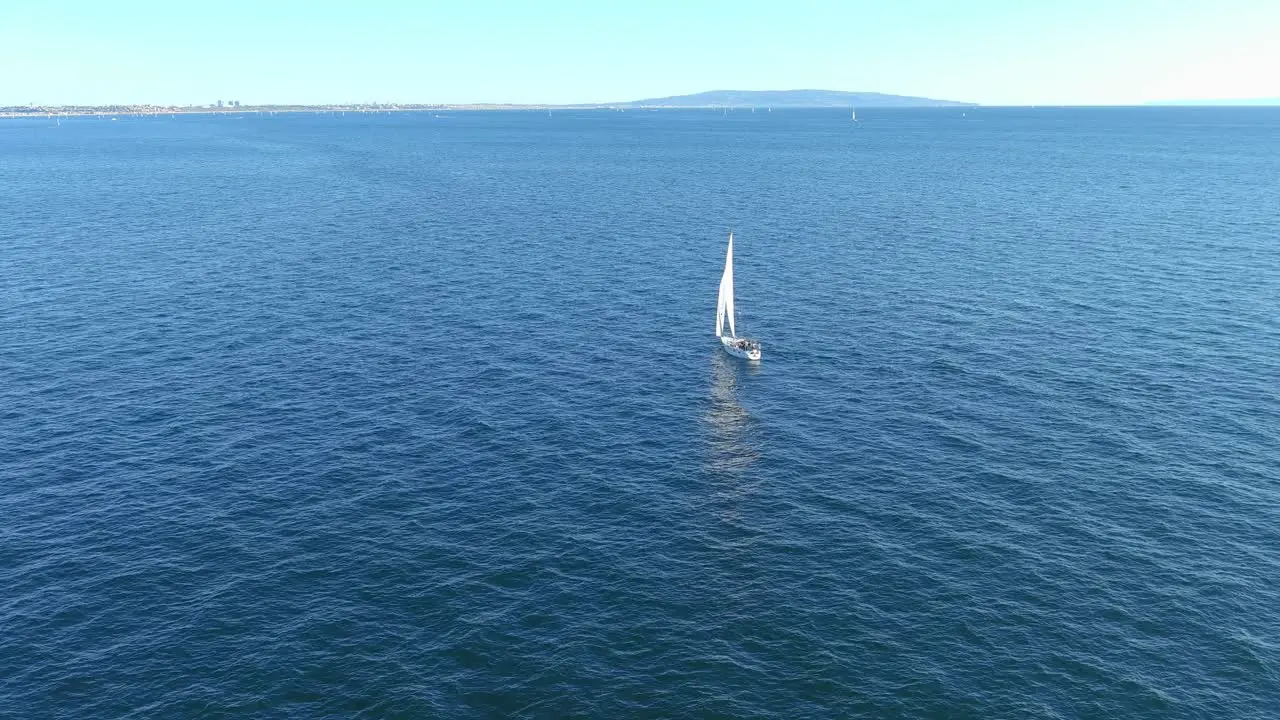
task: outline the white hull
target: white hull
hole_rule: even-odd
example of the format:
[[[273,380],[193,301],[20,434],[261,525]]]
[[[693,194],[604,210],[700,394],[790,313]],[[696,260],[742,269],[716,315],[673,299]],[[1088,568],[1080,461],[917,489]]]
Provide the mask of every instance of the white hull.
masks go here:
[[[761,351],[758,343],[751,347],[739,347],[738,343],[743,339],[722,336],[720,338],[723,347],[728,354],[748,360],[758,361],[761,357]]]

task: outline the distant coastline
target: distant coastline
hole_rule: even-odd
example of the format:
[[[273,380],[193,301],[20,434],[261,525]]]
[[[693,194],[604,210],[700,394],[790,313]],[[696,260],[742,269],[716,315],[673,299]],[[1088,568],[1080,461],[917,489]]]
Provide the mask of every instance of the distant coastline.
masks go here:
[[[456,105],[436,104],[388,104],[264,105],[229,107],[187,106],[143,105],[41,105],[0,107],[0,117],[19,117],[120,116],[205,115],[231,115],[283,113],[329,113],[336,112],[373,113],[501,109],[524,110],[554,109],[561,106],[537,105],[505,105],[473,104]]]
[[[606,110],[737,110],[914,108],[979,107],[978,103],[879,93],[803,89],[755,91],[719,90],[683,95],[604,103],[370,103],[288,104],[241,105],[237,104],[183,105],[142,104],[64,105],[39,104],[0,106],[0,118],[31,117],[185,115],[229,115],[295,113],[371,113],[418,112]],[[1128,107],[1266,107],[1280,105],[1280,98],[1150,101]]]
[[[703,105],[615,104],[554,105],[550,104],[504,104],[475,103],[467,104],[325,105],[270,105],[217,108],[193,106],[123,105],[86,106],[0,106],[0,119],[15,118],[31,118],[208,115],[241,116],[245,115],[350,113],[379,114],[425,112],[513,111],[579,111],[588,110],[611,111],[631,110],[646,111],[671,110],[725,110],[729,111],[799,109],[840,109],[841,106],[789,106],[710,104]],[[1280,106],[1280,101],[1232,102],[1200,102],[1186,101],[1122,106],[1056,106],[1052,107],[1153,108],[1272,108]],[[975,104],[949,105],[884,105],[878,107],[902,109],[911,108],[982,107]],[[991,108],[1008,107],[1037,107],[1036,106],[986,106]]]
[[[335,105],[243,106],[236,108],[176,107],[143,105],[138,106],[38,106],[0,107],[0,118],[43,117],[203,115],[290,114],[310,113],[315,114],[343,112],[374,114],[421,112],[600,110],[605,111],[632,110],[751,110],[754,106],[764,110],[766,106],[734,105],[659,105],[621,104],[603,105],[495,104],[477,103],[475,104],[407,105],[367,106],[363,105]],[[773,109],[821,109],[818,107],[795,107],[779,108],[775,105]]]
[[[28,105],[0,106],[0,117],[158,115],[196,114],[303,113],[352,112],[359,113],[420,112],[493,110],[590,110],[731,109],[768,108],[785,109],[899,107],[938,107],[975,106],[971,103],[878,93],[817,90],[750,91],[722,91],[607,103],[560,104],[538,103],[470,103],[458,104],[384,103],[221,105],[190,105],[122,104],[100,105]]]

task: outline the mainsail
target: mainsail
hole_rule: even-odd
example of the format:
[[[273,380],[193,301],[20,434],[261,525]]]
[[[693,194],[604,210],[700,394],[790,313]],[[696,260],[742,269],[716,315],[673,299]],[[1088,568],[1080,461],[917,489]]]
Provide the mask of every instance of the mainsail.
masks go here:
[[[722,338],[725,321],[727,319],[730,337],[737,337],[734,325],[733,255],[733,236],[731,231],[729,239],[728,247],[724,269],[719,288],[716,322],[716,335]]]

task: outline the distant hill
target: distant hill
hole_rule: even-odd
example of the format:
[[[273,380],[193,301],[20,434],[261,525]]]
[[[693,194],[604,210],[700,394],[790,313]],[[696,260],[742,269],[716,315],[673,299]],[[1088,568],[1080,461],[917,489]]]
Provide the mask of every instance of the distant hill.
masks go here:
[[[646,106],[655,107],[744,107],[749,106],[783,108],[851,108],[972,106],[976,104],[944,100],[869,92],[851,92],[809,89],[802,90],[752,91],[719,90],[686,95],[647,99],[617,104],[632,107]]]

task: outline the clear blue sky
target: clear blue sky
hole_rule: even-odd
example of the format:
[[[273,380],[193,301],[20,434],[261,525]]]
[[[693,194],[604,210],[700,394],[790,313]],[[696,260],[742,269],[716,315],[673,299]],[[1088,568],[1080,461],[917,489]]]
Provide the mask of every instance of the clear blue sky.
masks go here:
[[[374,0],[345,2],[282,0],[171,0],[0,0],[0,104],[141,102],[199,104],[230,98],[246,102],[607,102],[718,89],[814,88],[895,93],[996,104],[1126,104],[1150,100],[1280,96],[1280,0],[969,0],[714,2],[531,0],[527,2]]]

